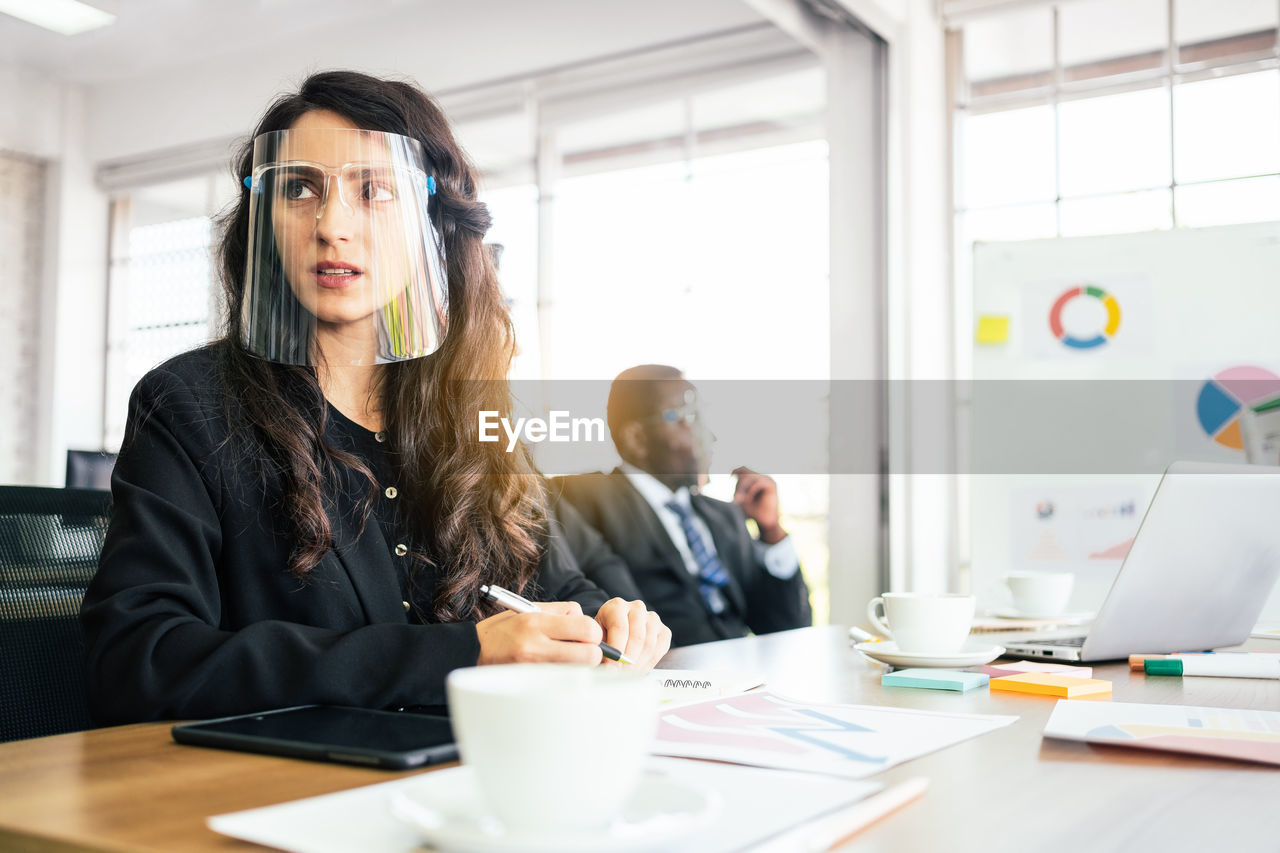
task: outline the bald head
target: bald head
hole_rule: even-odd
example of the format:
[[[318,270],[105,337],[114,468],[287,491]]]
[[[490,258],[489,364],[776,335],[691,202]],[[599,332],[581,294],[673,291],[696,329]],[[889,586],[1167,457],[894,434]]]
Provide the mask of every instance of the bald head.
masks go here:
[[[705,431],[696,422],[696,399],[693,385],[674,367],[650,364],[637,366],[622,372],[612,383],[607,408],[607,420],[614,443],[623,460],[654,476],[674,491],[682,486],[696,488],[708,465],[709,453]]]
[[[653,415],[661,410],[664,383],[683,380],[683,373],[678,369],[667,365],[647,364],[629,368],[620,373],[612,382],[609,394],[606,413],[608,426],[616,444],[620,433],[626,425]]]

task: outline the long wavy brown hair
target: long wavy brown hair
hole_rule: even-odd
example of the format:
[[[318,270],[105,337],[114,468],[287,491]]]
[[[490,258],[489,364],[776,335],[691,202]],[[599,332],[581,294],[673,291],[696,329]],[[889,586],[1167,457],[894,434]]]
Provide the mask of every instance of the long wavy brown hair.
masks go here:
[[[416,559],[434,564],[433,617],[441,621],[458,621],[494,611],[477,593],[482,582],[523,590],[532,577],[545,544],[546,518],[544,489],[524,448],[509,454],[501,443],[479,442],[477,411],[492,410],[510,416],[512,402],[506,376],[515,348],[514,333],[489,252],[481,244],[491,220],[485,205],[476,200],[476,176],[437,102],[413,84],[350,72],[323,72],[308,77],[297,92],[280,97],[269,108],[233,163],[237,180],[251,173],[253,136],[290,127],[307,111],[326,109],[342,115],[361,128],[409,136],[422,142],[438,187],[429,212],[444,243],[448,282],[448,329],[441,347],[428,357],[381,365],[375,384],[399,472]],[[331,520],[326,511],[344,465],[368,483],[359,523],[367,524],[375,486],[371,471],[357,458],[324,444],[326,409],[315,368],[276,365],[251,355],[242,344],[250,191],[242,185],[236,205],[221,219],[220,263],[228,321],[220,365],[234,401],[234,421],[251,433],[264,478],[280,480],[286,526],[295,543],[287,569],[303,579],[334,544]]]

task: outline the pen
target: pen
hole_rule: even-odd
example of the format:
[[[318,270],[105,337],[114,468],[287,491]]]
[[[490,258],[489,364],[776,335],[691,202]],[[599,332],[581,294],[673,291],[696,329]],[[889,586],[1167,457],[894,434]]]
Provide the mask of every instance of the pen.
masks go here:
[[[834,812],[771,838],[761,845],[752,849],[759,853],[793,853],[798,850],[807,853],[820,853],[838,848],[862,830],[920,797],[928,787],[928,778],[914,777],[886,789],[845,809]]]
[[[520,613],[536,613],[542,611],[537,605],[517,594],[504,588],[494,585],[482,585],[479,590],[483,595],[501,605],[509,610]],[[608,643],[602,642],[598,644],[607,659],[626,664],[634,664],[623,653]]]
[[[827,851],[835,849],[863,829],[920,797],[927,790],[929,779],[922,777],[914,777],[887,789],[856,805],[821,825],[818,830],[807,838],[803,849],[807,851]]]
[[[1252,678],[1280,678],[1280,658],[1247,653],[1220,653],[1209,655],[1202,655],[1164,659],[1149,659],[1143,662],[1146,675],[1243,677]]]

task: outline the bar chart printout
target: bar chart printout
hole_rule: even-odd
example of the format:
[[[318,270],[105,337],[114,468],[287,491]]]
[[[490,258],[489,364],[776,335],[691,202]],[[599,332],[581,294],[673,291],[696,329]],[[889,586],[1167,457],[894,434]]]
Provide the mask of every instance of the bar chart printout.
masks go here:
[[[660,712],[657,738],[651,751],[656,754],[829,774],[855,779],[868,776],[902,762],[1012,724],[1018,717],[922,711],[895,707],[821,704],[793,701],[764,691],[693,704]]]

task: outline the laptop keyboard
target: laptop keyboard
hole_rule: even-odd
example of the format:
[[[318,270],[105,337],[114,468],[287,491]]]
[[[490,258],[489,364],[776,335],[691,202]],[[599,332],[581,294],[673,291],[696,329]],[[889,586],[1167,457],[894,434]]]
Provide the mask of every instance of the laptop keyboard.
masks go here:
[[[1086,637],[1083,635],[1050,639],[1046,639],[1040,642],[1046,645],[1074,647],[1082,647]]]

